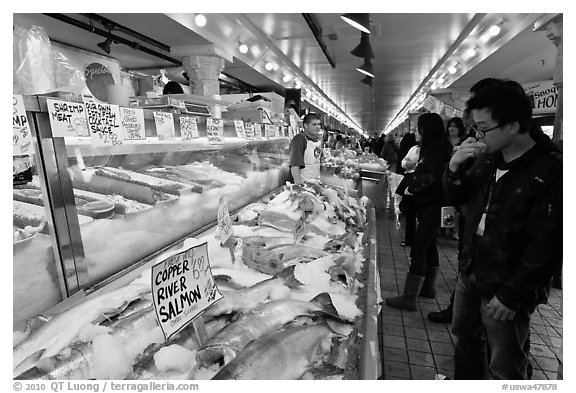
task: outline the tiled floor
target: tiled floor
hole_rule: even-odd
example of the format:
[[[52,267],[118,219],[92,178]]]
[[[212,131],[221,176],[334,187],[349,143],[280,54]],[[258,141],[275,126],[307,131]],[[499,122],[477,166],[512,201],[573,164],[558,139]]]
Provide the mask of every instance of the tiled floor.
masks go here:
[[[380,316],[379,336],[383,375],[382,379],[434,379],[436,372],[454,378],[453,341],[449,324],[441,324],[430,322],[426,317],[428,312],[441,310],[449,303],[449,299],[456,282],[457,262],[457,241],[439,238],[439,247],[441,275],[437,283],[438,295],[436,299],[419,298],[419,306],[417,312],[408,312],[396,309],[383,304]],[[557,354],[562,342],[562,314],[561,310],[562,290],[552,289],[548,305],[541,305],[533,315],[531,321],[531,360],[534,372],[533,380],[555,379],[558,366]],[[395,217],[390,210],[379,208],[377,212],[377,223],[382,297],[396,296],[402,291],[409,264],[409,248],[400,247],[401,233],[397,227]]]

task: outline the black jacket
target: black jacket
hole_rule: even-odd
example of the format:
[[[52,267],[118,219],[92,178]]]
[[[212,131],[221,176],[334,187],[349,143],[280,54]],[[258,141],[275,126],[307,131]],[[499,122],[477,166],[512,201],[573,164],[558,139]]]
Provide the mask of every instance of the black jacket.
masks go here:
[[[514,310],[525,307],[532,312],[537,304],[546,302],[548,286],[553,274],[562,262],[562,157],[552,143],[539,140],[534,147],[510,164],[508,172],[495,182],[495,173],[502,160],[501,153],[496,153],[478,159],[470,169],[454,173],[446,169],[443,179],[444,191],[448,203],[456,205],[467,204],[468,208],[463,247],[459,268],[460,272],[469,275],[472,284],[482,297],[490,300],[495,294],[501,303]],[[489,197],[491,187],[492,191],[488,205],[483,236],[476,233]]]
[[[442,177],[444,169],[451,156],[451,146],[446,140],[446,145],[438,144],[435,148],[433,154],[422,155],[422,150],[420,150],[420,158],[417,166],[415,170],[410,184],[407,188],[408,192],[414,195],[414,202],[419,205],[427,205],[432,204],[440,206],[444,204],[444,198],[442,186]]]

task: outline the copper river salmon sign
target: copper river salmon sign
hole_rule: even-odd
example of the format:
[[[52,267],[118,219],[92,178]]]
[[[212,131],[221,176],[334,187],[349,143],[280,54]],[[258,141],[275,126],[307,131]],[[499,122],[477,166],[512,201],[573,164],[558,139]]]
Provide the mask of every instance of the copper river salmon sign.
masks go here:
[[[154,304],[158,321],[167,340],[180,331],[201,314],[205,310],[222,298],[213,278],[209,262],[207,242],[197,245],[193,245],[168,256],[152,267],[152,292]]]

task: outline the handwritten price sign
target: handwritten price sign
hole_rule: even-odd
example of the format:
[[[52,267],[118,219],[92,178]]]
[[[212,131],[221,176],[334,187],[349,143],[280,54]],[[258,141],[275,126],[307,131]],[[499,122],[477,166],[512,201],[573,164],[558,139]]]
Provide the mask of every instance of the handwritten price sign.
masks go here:
[[[254,128],[254,134],[256,139],[260,140],[262,139],[262,135],[261,124],[255,123],[253,124]]]
[[[254,127],[252,123],[246,123],[244,129],[245,127],[245,130],[246,138],[250,140],[254,139]]]
[[[159,140],[170,140],[175,139],[175,133],[174,122],[172,113],[164,112],[153,112],[154,117],[156,126],[156,129]]]
[[[13,95],[13,156],[32,154],[32,139],[31,132],[26,114],[22,96],[18,95]]]
[[[224,143],[224,137],[223,133],[224,129],[224,123],[222,119],[207,118],[207,122],[206,129],[207,130],[208,142],[212,144],[219,144]]]
[[[118,145],[123,143],[123,138],[120,120],[120,113],[118,105],[91,102],[85,104],[88,118],[88,122],[92,143],[98,145]]]
[[[245,138],[246,136],[244,124],[245,123],[241,120],[234,120],[234,124],[237,136],[237,137],[241,138]]]
[[[227,199],[226,195],[222,195],[219,201],[218,208],[217,216],[218,230],[221,244],[224,244],[233,234],[233,228],[229,212],[228,206]]]
[[[273,125],[265,124],[264,126],[265,134],[265,138],[269,139],[270,138],[274,137],[274,135],[275,129],[274,131],[275,126]]]
[[[53,136],[58,137],[75,137],[85,135],[89,135],[88,126],[87,111],[84,103],[70,102],[51,99],[47,99],[48,113]]]
[[[130,108],[120,107],[120,113],[121,123],[123,131],[124,140],[145,140],[146,137],[145,134],[144,111],[142,109],[134,108]]]
[[[192,140],[199,137],[198,131],[197,120],[196,116],[192,117],[184,116],[180,118],[180,128],[181,132],[182,140]]]

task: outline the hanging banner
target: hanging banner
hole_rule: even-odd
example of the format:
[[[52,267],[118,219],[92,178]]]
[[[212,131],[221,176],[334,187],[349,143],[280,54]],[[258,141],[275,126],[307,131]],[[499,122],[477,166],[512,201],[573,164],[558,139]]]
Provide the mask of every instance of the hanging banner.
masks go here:
[[[181,116],[180,119],[180,128],[181,132],[182,140],[191,140],[195,139],[200,137],[199,136],[197,122],[197,118],[194,116]]]
[[[157,319],[166,339],[171,337],[183,329],[209,307],[222,298],[213,278],[210,266],[207,243],[191,246],[182,251],[168,256],[152,267],[152,293]]]
[[[141,140],[146,140],[145,131],[144,113],[143,109],[134,108],[120,107],[120,114],[121,124],[123,132],[124,141]]]
[[[86,135],[87,137],[89,135],[85,103],[61,101],[62,100],[46,99],[47,103],[49,119],[53,137],[74,137]]]
[[[224,143],[224,137],[223,133],[224,129],[224,123],[222,119],[207,118],[206,129],[208,138],[208,142],[212,144],[220,144]]]
[[[251,123],[246,123],[244,129],[245,129],[246,139],[253,140],[254,138],[254,125]]]
[[[123,138],[120,120],[120,115],[119,106],[110,104],[90,102],[85,104],[87,113],[89,130],[92,143],[95,145],[118,145],[123,143]]]
[[[541,81],[523,84],[524,89],[532,104],[534,115],[543,114],[552,114],[556,113],[558,101],[558,88],[553,84],[553,80],[549,80],[547,81]]]
[[[33,154],[31,132],[26,114],[26,113],[22,95],[13,95],[13,156]]]
[[[175,130],[173,117],[172,113],[166,112],[153,112],[154,117],[156,126],[157,135],[159,140],[175,140]]]
[[[241,120],[234,120],[234,126],[236,131],[237,137],[241,138],[245,138],[246,136],[244,124],[245,123]]]
[[[261,140],[262,138],[261,124],[257,123],[255,123],[253,124],[254,128],[254,133],[255,137],[257,140]]]

